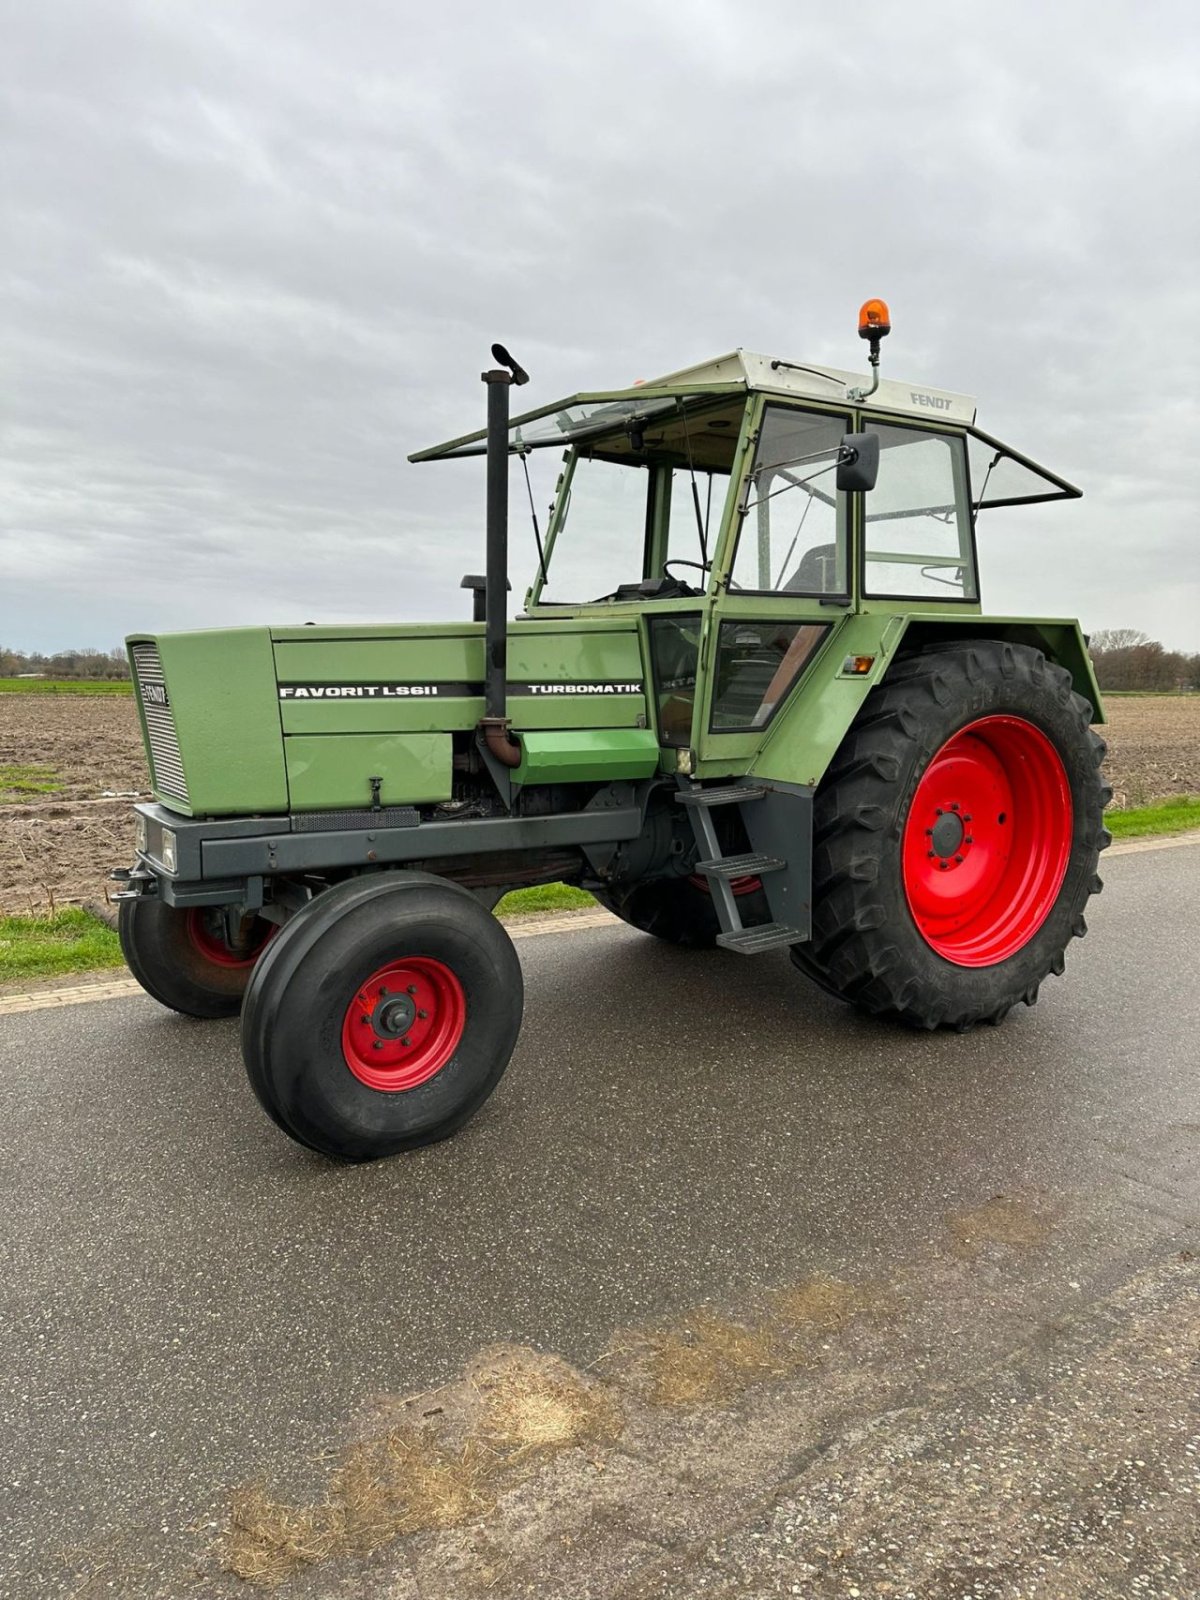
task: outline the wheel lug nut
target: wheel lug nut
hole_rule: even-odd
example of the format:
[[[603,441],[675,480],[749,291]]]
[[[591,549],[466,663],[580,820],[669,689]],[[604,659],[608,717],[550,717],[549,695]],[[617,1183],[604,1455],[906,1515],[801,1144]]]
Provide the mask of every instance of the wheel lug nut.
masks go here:
[[[941,817],[944,813],[943,808],[936,808],[936,816]]]
[[[423,1010],[418,1010],[417,1015],[418,1019],[425,1020],[427,1019],[428,1015],[427,1011]]]
[[[967,835],[964,841],[968,845],[973,843],[973,836]]]
[[[363,1014],[360,1018],[361,1024],[369,1024],[370,1018],[368,1014]]]
[[[944,871],[948,870],[949,863],[944,860],[940,864],[940,870]]]
[[[927,854],[929,859],[935,859],[936,852],[932,850],[927,852]]]
[[[380,987],[379,993],[381,998],[386,998],[389,994],[389,990],[385,987]]]
[[[932,828],[925,828],[925,835],[931,837],[933,832]]]
[[[401,1041],[402,1045],[408,1047],[411,1043],[410,1037],[404,1036]]]
[[[955,863],[961,864],[964,858],[960,855],[955,855]]]
[[[373,1043],[372,1048],[377,1051],[383,1049],[383,1041],[379,1040],[375,1040]]]
[[[417,992],[417,989],[415,985],[409,985],[406,990],[407,994],[411,996],[415,996]]]
[[[972,819],[971,815],[964,813],[962,819],[966,823],[970,823]]]

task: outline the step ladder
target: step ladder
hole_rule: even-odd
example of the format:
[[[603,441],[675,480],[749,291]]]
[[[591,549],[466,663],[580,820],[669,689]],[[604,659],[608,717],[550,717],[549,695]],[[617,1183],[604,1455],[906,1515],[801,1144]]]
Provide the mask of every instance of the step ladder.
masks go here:
[[[735,855],[723,855],[712,812],[718,807],[762,803],[769,793],[765,786],[734,784],[705,788],[691,783],[678,791],[674,799],[687,809],[701,855],[695,870],[707,878],[722,931],[717,936],[716,944],[747,956],[798,943],[808,936],[803,930],[774,921],[744,926],[733,885],[736,880],[748,877],[762,877],[785,870],[789,864],[783,857],[752,851]]]

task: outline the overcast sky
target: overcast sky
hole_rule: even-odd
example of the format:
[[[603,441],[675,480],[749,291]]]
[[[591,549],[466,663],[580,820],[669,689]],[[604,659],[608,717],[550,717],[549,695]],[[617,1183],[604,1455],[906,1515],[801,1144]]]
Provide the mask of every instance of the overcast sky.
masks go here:
[[[457,580],[483,564],[482,464],[407,465],[406,453],[481,424],[488,345],[502,339],[533,375],[521,398],[533,407],[578,389],[623,385],[737,347],[857,368],[856,308],[868,295],[887,297],[894,315],[884,372],[978,395],[980,424],[1082,486],[1084,500],[981,517],[983,600],[990,610],[1079,615],[1087,628],[1136,625],[1176,647],[1200,649],[1200,303],[1196,190],[1200,150],[1200,10],[1194,0],[815,3],[805,0],[610,0],[604,5],[407,0],[2,0],[0,642],[25,649],[114,644],[128,631],[271,621],[461,617],[469,609]],[[514,590],[533,570],[527,522],[513,521]]]

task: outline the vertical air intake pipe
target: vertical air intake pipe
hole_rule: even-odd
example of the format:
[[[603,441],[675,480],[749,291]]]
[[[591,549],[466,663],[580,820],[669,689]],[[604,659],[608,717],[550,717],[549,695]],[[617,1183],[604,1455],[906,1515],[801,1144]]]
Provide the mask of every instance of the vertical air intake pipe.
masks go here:
[[[495,344],[491,354],[504,367],[484,372],[481,376],[488,389],[487,422],[487,474],[485,628],[485,712],[478,729],[489,753],[504,766],[515,767],[521,762],[521,747],[512,734],[506,706],[507,667],[508,521],[508,455],[509,385],[527,383],[528,375],[501,345]]]

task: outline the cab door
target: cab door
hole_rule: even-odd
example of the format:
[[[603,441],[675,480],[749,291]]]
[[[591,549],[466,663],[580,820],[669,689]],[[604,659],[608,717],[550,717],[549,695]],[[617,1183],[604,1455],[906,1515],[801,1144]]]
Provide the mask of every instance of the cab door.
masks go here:
[[[697,700],[691,738],[701,766],[719,763],[728,771],[744,770],[817,655],[830,646],[853,605],[849,496],[835,488],[839,444],[853,424],[849,410],[801,408],[765,399],[751,436],[752,448],[716,562],[702,653],[702,693]]]

